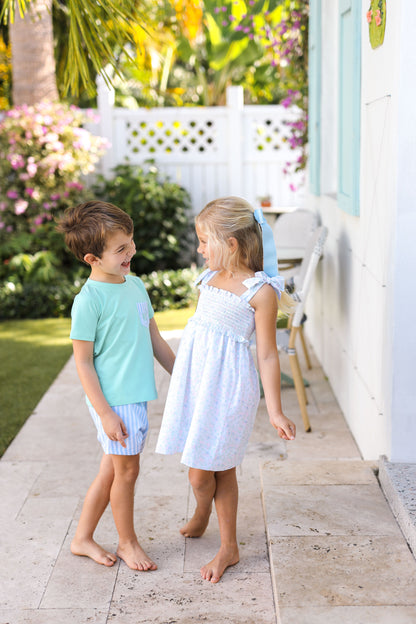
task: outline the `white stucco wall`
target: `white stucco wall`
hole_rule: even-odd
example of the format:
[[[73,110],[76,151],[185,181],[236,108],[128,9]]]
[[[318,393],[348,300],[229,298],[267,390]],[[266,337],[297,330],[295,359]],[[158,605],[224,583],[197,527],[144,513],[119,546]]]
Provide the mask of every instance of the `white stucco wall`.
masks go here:
[[[414,71],[416,56],[416,3],[412,0],[401,0],[402,10],[400,25],[400,59],[398,77],[397,177],[396,194],[396,217],[394,245],[391,266],[393,289],[392,318],[392,380],[391,406],[392,412],[391,453],[392,461],[416,461],[416,325],[413,321],[416,309],[416,292],[414,287],[416,266],[416,121],[414,111],[416,99],[416,83],[414,79]]]
[[[412,330],[412,349],[407,351],[409,310],[403,298],[404,285],[408,296],[412,278],[406,265],[410,253],[416,269],[416,239],[411,242],[415,232],[416,166],[416,123],[411,120],[413,104],[416,100],[416,85],[410,68],[416,57],[416,4],[410,0],[397,0],[387,5],[387,23],[384,44],[375,50],[370,47],[366,17],[368,2],[362,2],[362,77],[360,199],[360,217],[353,217],[343,212],[337,205],[338,17],[338,1],[322,0],[321,197],[307,197],[307,205],[317,210],[323,223],[329,228],[329,237],[308,308],[307,330],[364,458],[376,459],[383,453],[395,461],[416,461],[416,381],[411,360],[416,353]]]

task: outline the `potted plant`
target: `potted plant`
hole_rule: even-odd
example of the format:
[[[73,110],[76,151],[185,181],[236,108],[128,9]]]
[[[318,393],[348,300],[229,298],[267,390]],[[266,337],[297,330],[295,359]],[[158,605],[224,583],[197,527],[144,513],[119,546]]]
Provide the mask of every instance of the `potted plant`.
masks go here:
[[[258,197],[258,201],[259,201],[261,206],[264,207],[271,207],[272,203],[272,199],[270,195],[266,194],[268,195],[265,195]]]

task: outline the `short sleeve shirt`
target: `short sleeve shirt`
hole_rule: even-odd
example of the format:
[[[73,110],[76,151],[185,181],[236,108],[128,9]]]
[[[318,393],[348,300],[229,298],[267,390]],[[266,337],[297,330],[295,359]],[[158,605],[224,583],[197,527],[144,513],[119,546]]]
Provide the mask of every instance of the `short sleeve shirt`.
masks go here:
[[[153,352],[149,329],[149,321],[154,314],[150,301],[143,283],[138,277],[128,275],[124,283],[118,284],[88,280],[75,298],[71,313],[72,319],[70,339],[89,341],[94,343],[93,351],[94,365],[105,397],[110,406],[121,405],[151,400],[157,397],[155,384]]]

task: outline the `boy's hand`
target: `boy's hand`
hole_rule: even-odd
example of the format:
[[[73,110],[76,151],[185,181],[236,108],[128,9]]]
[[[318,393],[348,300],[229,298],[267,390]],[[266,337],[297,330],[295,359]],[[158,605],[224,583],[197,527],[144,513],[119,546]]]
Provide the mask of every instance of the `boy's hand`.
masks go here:
[[[269,419],[273,427],[277,430],[279,437],[285,440],[294,440],[296,435],[296,425],[283,414],[279,414],[279,415]]]
[[[120,417],[113,411],[112,412],[102,417],[102,422],[103,428],[106,434],[110,440],[117,441],[125,448],[126,448],[125,440],[128,436],[127,430],[124,423]]]

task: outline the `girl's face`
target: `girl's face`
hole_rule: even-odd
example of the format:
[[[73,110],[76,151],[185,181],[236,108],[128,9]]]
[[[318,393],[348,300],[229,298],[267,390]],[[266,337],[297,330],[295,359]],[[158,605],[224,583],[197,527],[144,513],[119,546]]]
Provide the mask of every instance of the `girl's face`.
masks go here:
[[[198,254],[199,252],[205,260],[208,267],[212,270],[216,270],[218,268],[213,264],[215,264],[215,260],[212,253],[211,254],[210,247],[208,237],[202,229],[196,224],[196,231],[199,243],[197,250]]]

